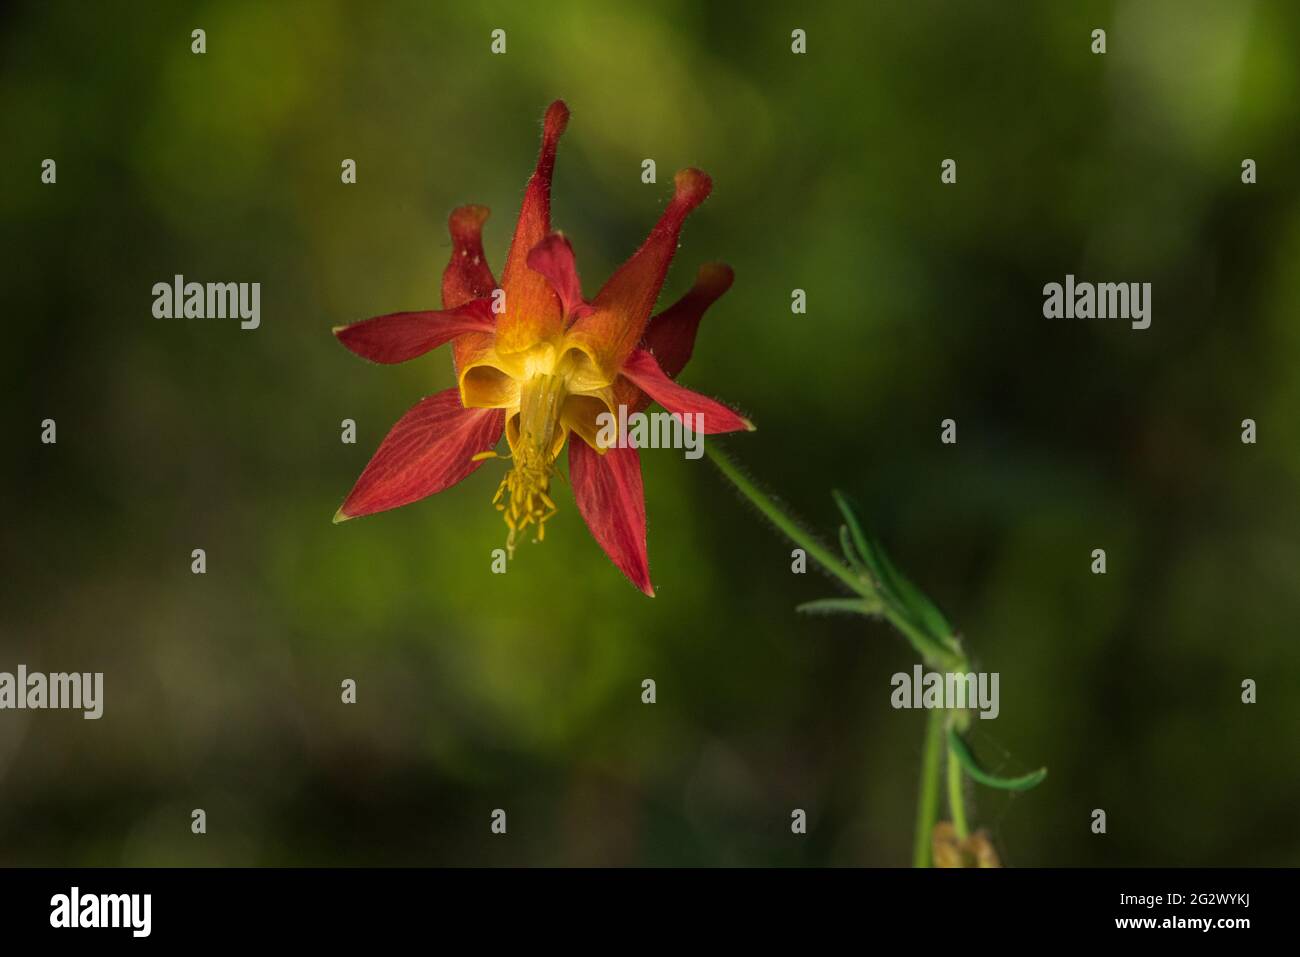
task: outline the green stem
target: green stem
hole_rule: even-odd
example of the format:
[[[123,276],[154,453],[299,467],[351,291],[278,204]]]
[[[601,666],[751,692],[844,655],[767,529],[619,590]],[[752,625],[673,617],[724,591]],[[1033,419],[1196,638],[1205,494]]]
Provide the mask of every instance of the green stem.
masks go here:
[[[947,760],[948,796],[949,806],[955,833],[958,840],[963,841],[968,837],[968,829],[964,807],[963,788],[963,770],[955,752],[949,747]],[[943,712],[935,711],[931,715],[941,715]]]
[[[949,651],[931,639],[888,603],[881,601],[874,585],[869,579],[857,573],[793,519],[769,496],[760,489],[715,445],[705,443],[706,452],[726,478],[786,537],[799,546],[823,568],[841,581],[855,593],[880,604],[879,613],[904,635],[927,664],[940,669],[953,671],[964,670],[964,662],[961,655]]]
[[[923,755],[914,840],[913,866],[920,868],[932,866],[932,834],[938,816],[939,804],[939,780],[942,746],[944,735],[944,713],[939,710],[928,712]]]
[[[873,582],[830,551],[791,517],[769,496],[760,489],[716,445],[706,444],[705,451],[725,477],[785,536],[800,547],[827,571],[869,602],[908,640],[927,664],[938,669],[959,672],[967,670],[965,656],[958,650],[951,650],[934,641],[887,601],[882,601]],[[946,712],[935,710],[928,714],[914,839],[913,864],[918,867],[930,867],[932,833],[939,810],[939,778],[942,753],[947,750],[948,801],[957,837],[964,840],[968,833],[962,796],[963,772],[956,755],[944,745]]]
[[[706,442],[705,450],[716,466],[749,501],[790,540],[800,546],[826,570],[837,577],[853,591],[866,597],[874,597],[873,592],[864,592],[864,582],[843,564],[836,556],[793,520],[767,495],[745,476],[729,458],[714,445]]]

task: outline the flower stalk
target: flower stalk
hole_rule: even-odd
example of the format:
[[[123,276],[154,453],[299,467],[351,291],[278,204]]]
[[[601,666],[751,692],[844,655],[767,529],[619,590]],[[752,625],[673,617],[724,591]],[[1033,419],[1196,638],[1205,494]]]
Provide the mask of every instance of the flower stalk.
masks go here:
[[[957,635],[934,604],[896,569],[878,542],[869,541],[847,500],[837,492],[833,496],[845,522],[838,531],[842,557],[823,544],[745,474],[726,454],[711,444],[706,446],[707,454],[725,478],[785,536],[856,597],[832,598],[803,603],[796,610],[811,613],[847,612],[885,619],[901,633],[927,666],[938,671],[965,673],[969,664]],[[970,719],[964,709],[935,709],[928,713],[924,740],[913,849],[913,866],[926,867],[935,864],[932,838],[937,832],[941,773],[946,772],[948,808],[956,841],[968,846],[977,839],[990,850],[979,855],[981,867],[988,858],[997,863],[986,838],[970,835],[964,800],[964,784],[967,777],[988,787],[1007,790],[1026,790],[1041,782],[1046,775],[1045,768],[1017,778],[1003,778],[981,769],[962,738]]]
[[[939,780],[940,764],[944,750],[944,740],[945,714],[938,709],[928,713],[919,789],[913,851],[913,867],[928,867],[931,860],[931,836],[938,819],[939,801]]]

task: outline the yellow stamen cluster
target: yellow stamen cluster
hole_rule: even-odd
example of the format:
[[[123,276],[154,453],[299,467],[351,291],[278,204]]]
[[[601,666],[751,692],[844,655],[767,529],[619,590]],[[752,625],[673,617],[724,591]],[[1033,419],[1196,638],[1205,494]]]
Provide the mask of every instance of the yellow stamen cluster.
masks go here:
[[[507,554],[513,557],[517,534],[534,523],[537,528],[536,541],[544,541],[545,522],[556,513],[557,507],[549,495],[549,486],[553,465],[543,456],[528,455],[527,450],[502,480],[493,499],[496,509],[502,512],[509,531],[507,539]]]
[[[516,429],[507,430],[514,465],[500,483],[493,500],[494,507],[501,512],[508,527],[507,552],[513,558],[517,535],[530,526],[536,526],[536,541],[544,540],[545,522],[558,511],[548,492],[554,470],[554,456],[562,444],[560,410],[566,394],[565,381],[560,375],[540,374],[532,377],[521,389]]]

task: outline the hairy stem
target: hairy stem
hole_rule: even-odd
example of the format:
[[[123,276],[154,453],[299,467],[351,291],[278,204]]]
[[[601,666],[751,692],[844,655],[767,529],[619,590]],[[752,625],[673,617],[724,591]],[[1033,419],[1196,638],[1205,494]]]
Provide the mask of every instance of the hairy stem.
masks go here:
[[[881,615],[903,634],[927,664],[948,670],[964,670],[962,655],[950,651],[931,639],[888,603],[881,603],[874,583],[866,576],[858,573],[847,563],[826,547],[781,508],[774,499],[759,488],[716,445],[706,444],[705,450],[716,466],[744,497],[748,500],[791,541],[799,546],[825,570],[836,577],[852,591],[879,605],[872,612]]]
[[[853,591],[862,594],[864,582],[846,567],[844,563],[779,507],[773,499],[757,487],[716,445],[705,443],[706,452],[726,478],[784,535],[802,548],[827,571],[837,577]]]

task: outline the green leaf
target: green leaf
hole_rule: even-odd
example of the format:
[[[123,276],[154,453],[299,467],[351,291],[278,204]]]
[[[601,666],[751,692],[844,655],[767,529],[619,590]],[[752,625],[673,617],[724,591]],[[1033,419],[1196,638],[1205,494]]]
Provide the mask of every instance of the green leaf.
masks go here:
[[[850,566],[856,571],[865,575],[866,570],[857,556],[854,551],[848,536],[848,531],[846,526],[841,525],[839,531],[839,539],[843,555]]]
[[[870,573],[874,580],[875,584],[880,585],[882,576],[856,516],[843,494],[834,489],[832,493],[835,502],[845,520],[845,526],[862,561],[868,565]],[[843,547],[848,551],[848,545],[842,533],[841,542]]]
[[[867,538],[857,517],[846,497],[836,489],[832,494],[837,506],[845,520],[846,537],[843,528],[841,534],[841,546],[849,555],[849,538],[883,600],[935,640],[951,647],[951,628],[931,602],[897,570],[878,540]]]
[[[935,605],[909,580],[899,572],[881,546],[877,542],[876,547],[880,562],[889,581],[891,591],[895,594],[914,619],[920,622],[930,636],[940,642],[955,649],[952,627]]]
[[[960,645],[949,622],[931,601],[897,569],[878,540],[868,538],[846,497],[836,489],[832,491],[833,498],[845,521],[840,534],[841,546],[853,570],[861,576],[864,568],[885,613],[923,656],[938,661],[946,655],[960,657]],[[855,561],[855,552],[860,561]]]
[[[954,729],[949,729],[948,740],[950,750],[957,758],[968,776],[973,780],[988,787],[1005,790],[1023,791],[1033,788],[1046,778],[1048,770],[1044,767],[1025,775],[1013,778],[1000,777],[987,772],[980,767],[964,741]]]
[[[796,611],[811,614],[826,614],[849,613],[873,616],[879,613],[880,609],[879,603],[859,598],[829,598],[802,603],[796,607]]]

